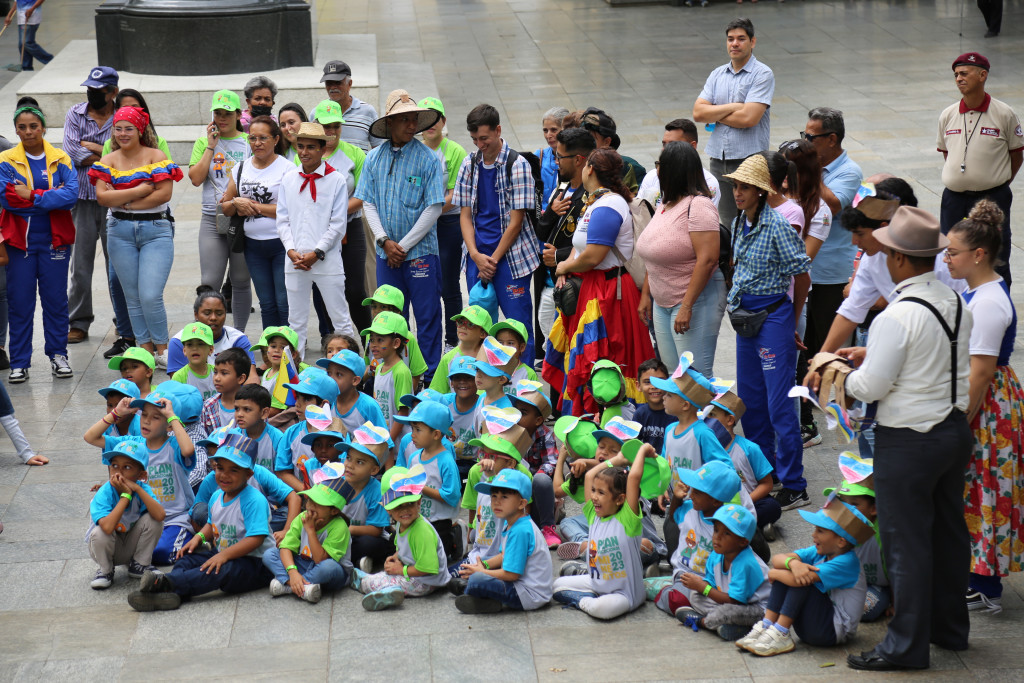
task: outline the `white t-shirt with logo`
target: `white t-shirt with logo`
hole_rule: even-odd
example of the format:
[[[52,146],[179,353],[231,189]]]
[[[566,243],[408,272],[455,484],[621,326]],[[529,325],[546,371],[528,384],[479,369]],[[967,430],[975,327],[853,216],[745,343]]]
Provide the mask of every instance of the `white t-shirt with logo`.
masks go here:
[[[277,204],[277,198],[282,179],[287,172],[294,172],[294,165],[281,156],[275,156],[274,160],[267,168],[257,169],[250,158],[244,163],[241,173],[241,182],[237,187],[239,196],[244,197],[261,204]],[[266,240],[279,238],[275,218],[266,216],[250,216],[245,219],[244,228],[246,239]]]

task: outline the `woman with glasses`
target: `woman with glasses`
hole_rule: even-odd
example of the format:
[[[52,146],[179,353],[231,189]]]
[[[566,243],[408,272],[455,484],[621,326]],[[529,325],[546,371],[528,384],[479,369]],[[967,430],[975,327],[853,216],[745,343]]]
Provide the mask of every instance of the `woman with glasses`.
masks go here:
[[[1003,212],[993,201],[983,200],[977,203],[967,218],[954,225],[949,232],[949,245],[943,254],[951,275],[966,280],[968,288],[963,294],[974,320],[970,340],[970,380],[968,414],[974,437],[974,452],[967,468],[965,494],[965,513],[972,549],[970,582],[966,597],[969,610],[982,610],[993,614],[1001,611],[1002,577],[1024,569],[1024,501],[1019,494],[1024,488],[1024,390],[1009,362],[1016,338],[1017,316],[1007,283],[995,272],[1002,241]]]
[[[295,166],[281,155],[285,150],[285,144],[278,124],[270,116],[257,116],[251,120],[248,140],[252,155],[241,163],[240,182],[236,182],[237,170],[231,177],[221,202],[221,210],[228,216],[244,216],[244,251],[245,261],[260,304],[262,328],[288,324],[288,304],[284,278],[286,256],[276,226],[277,199],[282,179],[286,174],[295,172]]]
[[[725,278],[718,267],[720,244],[718,211],[709,193],[698,152],[688,142],[670,142],[663,149],[657,165],[661,191],[659,208],[638,240],[637,249],[647,268],[639,309],[641,319],[652,319],[660,357],[672,374],[683,351],[693,352],[693,368],[707,377],[713,376],[713,365],[726,298]]]

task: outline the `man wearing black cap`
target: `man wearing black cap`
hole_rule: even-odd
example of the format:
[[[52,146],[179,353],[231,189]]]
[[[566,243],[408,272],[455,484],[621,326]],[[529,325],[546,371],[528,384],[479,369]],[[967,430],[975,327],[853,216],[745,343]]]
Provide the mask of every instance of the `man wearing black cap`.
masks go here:
[[[1024,159],[1024,132],[1017,116],[1009,106],[985,93],[985,86],[990,68],[990,61],[978,52],[968,52],[957,57],[952,66],[956,84],[962,96],[960,102],[947,107],[939,117],[937,147],[944,157],[942,180],[945,187],[941,203],[941,227],[944,234],[967,215],[979,199],[989,198],[1004,211],[1003,244],[996,270],[1010,285],[1011,279],[1008,263],[1010,252],[1010,212],[1012,197],[1010,186]]]
[[[339,60],[332,60],[325,65],[321,81],[325,86],[329,98],[341,105],[344,121],[340,135],[341,139],[357,146],[365,152],[382,143],[383,139],[375,138],[369,134],[369,127],[379,117],[373,106],[351,95],[351,89],[353,84],[351,69],[347,63]]]
[[[582,120],[583,128],[590,132],[594,138],[597,149],[608,148],[618,151],[620,142],[615,121],[604,111],[590,106],[584,113]],[[620,153],[624,163],[623,182],[635,195],[639,187],[639,183],[646,176],[646,169],[635,160]]]

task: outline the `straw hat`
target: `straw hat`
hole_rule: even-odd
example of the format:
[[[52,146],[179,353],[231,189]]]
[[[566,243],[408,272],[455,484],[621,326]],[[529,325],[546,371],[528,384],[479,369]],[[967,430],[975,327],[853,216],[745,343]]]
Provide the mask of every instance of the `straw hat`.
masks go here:
[[[388,118],[405,113],[417,113],[419,118],[417,128],[417,134],[433,126],[441,117],[441,113],[433,109],[419,106],[406,90],[399,89],[391,92],[387,97],[383,115],[372,123],[369,129],[370,135],[379,138],[390,138],[388,130]]]
[[[771,182],[768,166],[764,155],[756,153],[747,157],[733,173],[724,175],[723,177],[732,180],[755,186],[771,194],[776,194]]]
[[[889,225],[875,230],[873,235],[878,242],[890,249],[911,256],[927,257],[936,255],[949,246],[949,239],[941,234],[939,220],[930,213],[917,207],[901,206],[894,213]]]
[[[326,135],[323,127],[320,123],[312,122],[302,122],[296,134],[296,138],[302,138],[329,141],[333,140],[334,136]]]

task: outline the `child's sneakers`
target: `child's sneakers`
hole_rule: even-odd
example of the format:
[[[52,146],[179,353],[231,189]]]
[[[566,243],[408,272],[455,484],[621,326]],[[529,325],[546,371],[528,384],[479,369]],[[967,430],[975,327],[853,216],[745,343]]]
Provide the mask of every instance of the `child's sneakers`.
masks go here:
[[[570,576],[585,575],[589,574],[589,568],[586,563],[579,560],[569,560],[564,563],[560,569],[559,574],[561,576]]]
[[[105,573],[102,569],[98,569],[93,580],[90,582],[90,587],[95,590],[103,590],[110,587],[112,585],[112,581],[114,574],[113,572]]]
[[[583,544],[578,542],[569,541],[560,544],[556,552],[558,557],[563,560],[574,560],[579,558]]]
[[[306,584],[303,588],[303,592],[302,599],[312,604],[316,604],[321,600],[322,592],[320,584]]]
[[[746,649],[755,642],[759,640],[766,627],[765,626],[763,620],[762,620],[755,623],[749,632],[744,636],[735,641],[736,646],[742,649]]]
[[[497,613],[502,610],[502,603],[494,599],[484,598],[464,594],[457,597],[455,601],[455,606],[461,613],[468,614],[486,614]]]
[[[361,603],[364,609],[368,611],[380,611],[401,605],[404,600],[404,592],[400,587],[392,586],[381,590],[372,592],[364,596]]]
[[[554,526],[549,525],[542,528],[542,533],[549,549],[555,549],[563,543]]]
[[[373,573],[373,562],[372,558],[368,556],[364,556],[359,560],[358,565],[359,570],[367,574]]]
[[[287,594],[291,592],[290,587],[286,584],[282,583],[277,578],[273,578],[269,586],[269,590],[272,597],[279,597]]]
[[[735,624],[727,623],[717,628],[716,631],[723,640],[734,642],[744,637],[747,632],[747,627]]]
[[[174,610],[179,608],[181,604],[181,597],[175,593],[171,592],[152,592],[146,593],[138,591],[131,593],[128,597],[128,603],[135,610],[141,612],[145,612],[169,610]]]
[[[969,589],[966,595],[966,600],[968,611],[978,611],[989,614],[997,614],[1002,611],[1001,602],[1001,597],[990,597],[979,591],[973,591]]]
[[[151,570],[147,569],[142,575],[140,581],[139,592],[144,593],[151,593],[168,592],[172,589],[169,579],[162,573],[156,569]]]
[[[759,656],[766,657],[791,652],[796,648],[791,633],[784,633],[774,626],[765,628],[758,640],[746,647],[748,651]]]
[[[567,608],[571,607],[582,610],[579,604],[582,599],[596,597],[594,593],[581,591],[569,590],[558,590],[553,595],[554,601],[561,603]]]
[[[139,579],[143,576],[146,571],[151,571],[156,572],[158,571],[155,566],[151,565],[144,566],[134,560],[132,560],[128,565],[128,576],[132,578]]]
[[[690,628],[695,632],[699,632],[699,623],[701,616],[699,612],[691,606],[682,606],[674,611],[675,618],[686,627]]]

